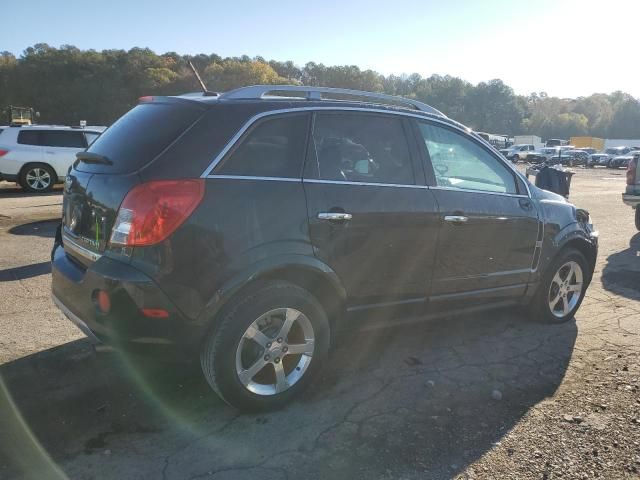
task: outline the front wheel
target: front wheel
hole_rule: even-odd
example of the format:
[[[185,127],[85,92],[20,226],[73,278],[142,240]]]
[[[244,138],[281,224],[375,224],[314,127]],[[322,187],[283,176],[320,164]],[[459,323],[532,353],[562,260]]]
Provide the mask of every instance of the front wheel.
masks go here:
[[[562,323],[570,320],[578,309],[584,297],[586,291],[588,275],[588,268],[586,260],[582,253],[574,249],[566,249],[560,253],[556,259],[551,263],[544,275],[530,306],[530,315],[534,320],[546,323]]]
[[[282,407],[306,387],[319,370],[327,354],[329,345],[329,322],[323,308],[313,295],[301,287],[285,282],[278,281],[264,285],[251,293],[232,301],[218,324],[205,341],[201,353],[201,365],[205,378],[216,393],[227,403],[241,410],[252,411],[270,410]]]

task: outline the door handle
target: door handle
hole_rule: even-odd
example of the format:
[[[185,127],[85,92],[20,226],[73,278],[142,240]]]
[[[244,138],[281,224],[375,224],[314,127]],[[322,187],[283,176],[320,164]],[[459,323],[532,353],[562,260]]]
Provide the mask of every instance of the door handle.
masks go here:
[[[445,222],[449,222],[455,224],[462,224],[468,222],[468,217],[459,215],[448,215],[444,217]]]
[[[322,212],[317,214],[317,218],[321,220],[336,221],[347,221],[352,219],[352,215],[348,213],[342,212]]]
[[[53,151],[45,151],[46,154],[55,154],[55,152]]]

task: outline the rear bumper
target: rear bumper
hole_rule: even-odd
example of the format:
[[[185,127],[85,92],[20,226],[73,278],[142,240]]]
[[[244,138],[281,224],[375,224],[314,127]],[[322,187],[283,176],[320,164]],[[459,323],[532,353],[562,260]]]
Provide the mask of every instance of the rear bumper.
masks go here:
[[[640,195],[624,194],[623,192],[622,197],[623,203],[632,207],[633,208],[637,208],[640,203]]]
[[[151,350],[176,353],[179,357],[197,355],[199,342],[202,333],[201,328],[185,317],[155,283],[152,279],[125,263],[103,256],[87,268],[69,256],[61,244],[56,243],[52,252],[52,293],[55,304],[80,330],[93,339],[124,350]],[[107,291],[111,299],[111,310],[107,313],[100,312],[94,301],[95,293],[99,290]],[[168,313],[167,318],[150,318],[144,315],[142,309],[165,309]]]

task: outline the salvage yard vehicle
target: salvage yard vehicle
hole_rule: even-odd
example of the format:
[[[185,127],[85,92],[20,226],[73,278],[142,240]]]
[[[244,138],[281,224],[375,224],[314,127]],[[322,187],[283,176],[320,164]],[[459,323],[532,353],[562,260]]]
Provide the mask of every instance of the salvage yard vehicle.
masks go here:
[[[628,162],[626,178],[626,189],[624,194],[623,192],[623,202],[632,207],[635,211],[635,226],[640,232],[640,159],[638,155],[636,155]]]
[[[83,129],[63,126],[30,125],[26,126],[13,126],[5,128],[0,136],[0,179],[19,183],[25,191],[34,193],[47,192],[53,188],[54,184],[63,182],[70,166],[76,160],[75,154],[87,148],[100,134],[104,127],[95,127],[91,129]]]
[[[630,161],[631,161],[640,154],[640,152],[630,150],[629,152],[621,155],[616,156],[610,159],[608,166],[610,168],[618,168],[622,167],[627,168]]]
[[[125,350],[143,347],[199,358],[206,381],[227,403],[243,410],[273,409],[288,403],[313,381],[339,332],[357,322],[390,321],[403,315],[451,314],[505,306],[524,307],[535,321],[558,323],[569,321],[579,308],[593,274],[599,240],[588,213],[555,194],[536,188],[480,136],[429,106],[415,100],[366,92],[315,87],[273,85],[246,87],[227,92],[173,97],[144,97],[78,157],[65,182],[62,220],[52,252],[52,293],[56,305],[90,337]]]
[[[601,166],[607,167],[609,165],[610,157],[607,153],[595,153],[590,156],[586,166],[590,167]]]

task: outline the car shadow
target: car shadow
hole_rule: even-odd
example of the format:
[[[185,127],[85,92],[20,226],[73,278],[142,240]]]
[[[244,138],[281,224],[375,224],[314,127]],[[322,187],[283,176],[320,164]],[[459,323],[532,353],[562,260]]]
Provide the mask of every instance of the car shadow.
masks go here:
[[[179,365],[113,353],[95,353],[87,340],[77,341],[2,365],[0,374],[10,395],[12,441],[5,459],[7,479],[20,473],[50,474],[57,468],[74,478],[100,471],[100,478],[122,478],[123,472],[135,472],[141,478],[192,478],[224,471],[232,479],[234,471],[258,478],[391,478],[409,477],[450,478],[491,449],[534,405],[553,394],[561,383],[571,357],[577,333],[576,323],[541,325],[525,321],[514,311],[500,311],[361,332],[345,332],[319,378],[301,397],[280,411],[257,414],[241,414],[224,404],[205,384],[197,364]],[[26,452],[34,452],[30,463],[19,465]]]
[[[45,220],[27,223],[15,226],[9,229],[8,232],[13,235],[30,236],[36,236],[48,238],[55,238],[56,229],[60,223],[60,218],[54,218],[56,219]]]
[[[632,299],[640,299],[640,233],[637,233],[631,238],[628,249],[609,255],[601,276],[603,288],[616,294]]]
[[[0,282],[6,282],[10,281],[23,280],[34,277],[51,273],[51,264],[48,260],[44,262],[36,263],[24,266],[0,270]]]
[[[48,192],[38,193],[25,192],[20,185],[10,182],[0,181],[0,198],[5,197],[13,197],[11,198],[38,196],[36,197],[56,196],[56,197],[62,194],[64,186],[62,184],[58,184],[54,185],[52,191]]]

